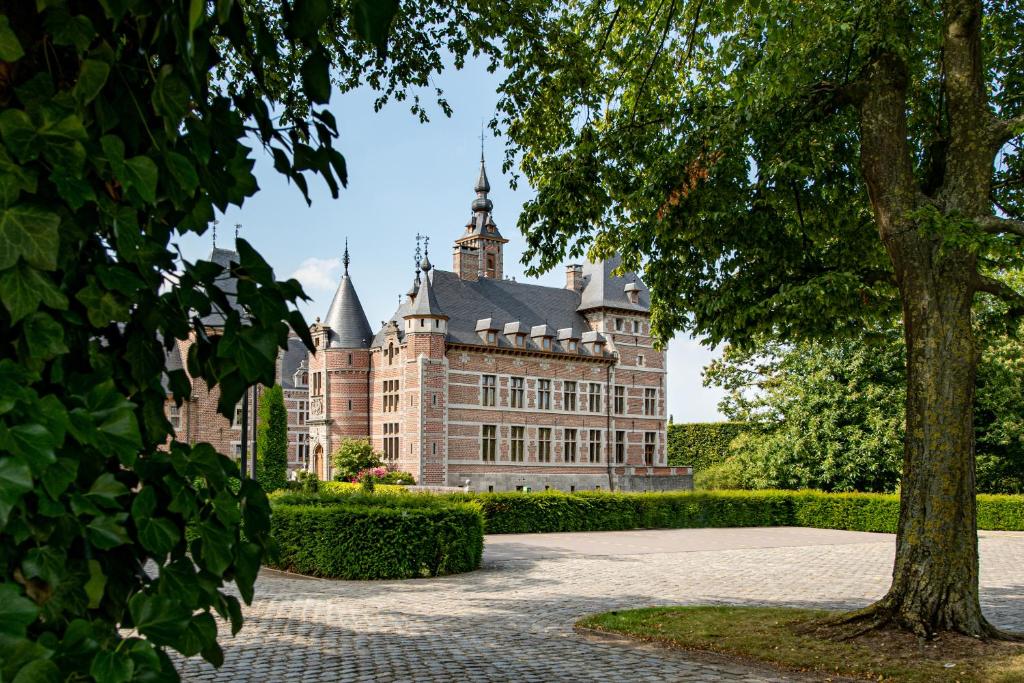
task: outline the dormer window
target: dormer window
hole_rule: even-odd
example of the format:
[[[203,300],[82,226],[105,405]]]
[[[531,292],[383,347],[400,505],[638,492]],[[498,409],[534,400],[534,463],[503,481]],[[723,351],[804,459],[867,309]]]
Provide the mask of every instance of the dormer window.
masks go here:
[[[562,328],[557,331],[557,339],[563,350],[570,353],[578,353],[578,343],[579,336],[575,334],[572,328]]]
[[[552,340],[554,336],[554,332],[547,324],[532,326],[530,335],[536,345],[541,349],[546,351],[550,351],[552,347]]]
[[[624,286],[624,291],[629,302],[635,305],[639,304],[639,295],[640,289],[636,282],[630,282]]]
[[[505,324],[503,332],[511,345],[516,348],[525,348],[526,331],[520,322],[516,321]]]
[[[578,350],[578,345],[576,341],[574,340],[570,340],[567,346],[567,350],[571,352],[577,352]]]
[[[497,340],[496,333],[495,331],[488,331],[486,335],[486,341],[490,344],[495,344]]]
[[[484,343],[488,345],[497,345],[497,324],[490,318],[477,320],[476,331]]]
[[[551,339],[548,337],[544,337],[542,340],[542,349],[547,351],[551,350]]]
[[[525,348],[525,335],[517,334],[514,337],[514,345],[518,348]]]
[[[583,334],[581,338],[582,343],[589,353],[596,355],[603,355],[605,340],[603,336],[598,331],[588,331]]]

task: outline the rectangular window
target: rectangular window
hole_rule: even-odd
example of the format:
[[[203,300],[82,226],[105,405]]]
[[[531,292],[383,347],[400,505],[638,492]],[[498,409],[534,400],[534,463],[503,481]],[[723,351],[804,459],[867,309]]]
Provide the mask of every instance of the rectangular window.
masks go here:
[[[645,432],[644,445],[644,450],[645,464],[649,466],[653,465],[655,460],[655,456],[656,440],[657,436],[656,432]]]
[[[577,383],[574,381],[564,381],[563,396],[563,409],[569,411],[576,411],[577,407],[577,401],[576,397],[577,389]]]
[[[601,447],[601,430],[591,429],[589,432],[589,463],[597,463],[601,461],[600,453]]]
[[[319,373],[314,373],[312,376],[312,388],[311,395],[316,396],[322,395],[322,375]]]
[[[620,430],[615,432],[615,460],[617,464],[623,464],[625,461],[625,431]]]
[[[510,456],[511,462],[523,462],[525,449],[525,440],[524,436],[525,428],[521,426],[511,426]]]
[[[235,428],[240,428],[241,423],[242,419],[242,403],[241,401],[236,404],[234,415],[233,426]]]
[[[542,410],[550,410],[551,406],[551,380],[542,379],[538,381],[537,409]]]
[[[181,428],[181,413],[180,408],[177,404],[172,402],[168,406],[168,419],[174,429],[177,430]]]
[[[623,331],[624,326],[624,322],[622,318],[615,318],[615,330],[619,332]]]
[[[384,423],[383,427],[384,431],[384,450],[385,460],[393,462],[398,458],[400,451],[399,434],[399,423]]]
[[[632,323],[632,330],[634,334],[639,334],[641,330],[641,325],[639,321],[637,320],[633,320]]]
[[[492,375],[482,375],[481,402],[481,406],[495,406],[496,386],[496,376]]]
[[[625,386],[614,386],[614,412],[617,414],[625,414]]]
[[[601,412],[601,385],[598,383],[590,383],[589,388],[590,388],[589,395],[589,411],[598,413]]]
[[[481,440],[481,460],[492,462],[496,459],[497,442],[495,425],[482,425]]]
[[[576,462],[577,450],[577,429],[564,429],[564,458],[565,462]]]
[[[657,390],[654,388],[646,388],[644,396],[644,414],[647,415],[652,416],[656,414],[657,395]]]
[[[383,412],[393,412],[399,410],[399,380],[384,380],[383,385]]]
[[[511,378],[510,401],[510,407],[515,408],[524,408],[524,378],[516,377]]]
[[[538,462],[551,462],[551,428],[538,428]]]

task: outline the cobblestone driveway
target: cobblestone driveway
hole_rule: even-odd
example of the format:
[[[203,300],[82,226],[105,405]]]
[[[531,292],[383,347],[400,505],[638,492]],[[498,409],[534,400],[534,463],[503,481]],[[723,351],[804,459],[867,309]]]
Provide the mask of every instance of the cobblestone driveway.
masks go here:
[[[438,579],[380,582],[351,582],[308,579],[265,570],[259,577],[255,605],[246,611],[246,625],[237,637],[224,636],[226,663],[218,672],[197,659],[180,663],[185,680],[233,681],[762,681],[787,679],[737,665],[695,660],[685,655],[587,638],[574,633],[571,626],[581,615],[610,609],[655,605],[703,603],[813,607],[857,607],[879,597],[888,586],[894,543],[889,535],[806,529],[719,529],[528,535],[489,537],[482,571]],[[1024,533],[981,532],[982,603],[989,618],[1003,628],[1024,631]]]

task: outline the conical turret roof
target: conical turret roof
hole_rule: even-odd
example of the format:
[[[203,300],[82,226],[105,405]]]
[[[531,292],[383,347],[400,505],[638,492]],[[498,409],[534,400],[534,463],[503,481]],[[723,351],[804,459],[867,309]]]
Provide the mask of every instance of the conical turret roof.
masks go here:
[[[340,283],[323,322],[330,330],[329,348],[368,348],[374,336],[348,272],[349,258],[347,244],[343,261],[345,269]]]

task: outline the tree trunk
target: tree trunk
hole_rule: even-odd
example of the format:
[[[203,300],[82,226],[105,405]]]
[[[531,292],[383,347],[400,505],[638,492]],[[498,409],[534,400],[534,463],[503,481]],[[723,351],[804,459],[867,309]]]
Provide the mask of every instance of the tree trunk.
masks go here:
[[[973,406],[977,357],[971,319],[974,257],[954,249],[944,253],[937,239],[914,234],[897,251],[907,353],[906,430],[899,524],[892,587],[877,607],[887,619],[924,637],[945,629],[983,638],[995,633],[982,616],[978,593],[978,548],[976,527],[975,462]]]

